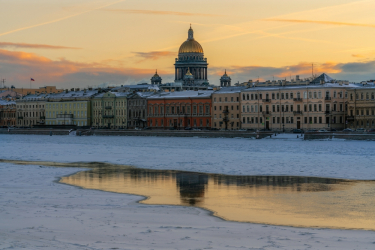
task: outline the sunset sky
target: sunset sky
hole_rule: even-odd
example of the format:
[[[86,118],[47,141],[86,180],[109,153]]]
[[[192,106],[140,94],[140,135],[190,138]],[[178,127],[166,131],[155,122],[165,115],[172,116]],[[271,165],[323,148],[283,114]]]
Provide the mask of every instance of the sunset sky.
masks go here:
[[[203,47],[205,56],[208,60],[209,82],[219,86],[219,79],[226,68],[233,82],[261,79],[260,80],[294,78],[298,73],[302,78],[311,76],[311,64],[313,63],[316,74],[326,73],[333,78],[354,81],[375,79],[375,0],[358,1],[350,0],[235,0],[231,1],[217,0],[193,0],[187,1],[157,0],[32,0],[0,0],[0,5],[2,12],[0,30],[0,78],[6,78],[6,85],[20,87],[28,87],[30,77],[34,78],[33,86],[56,85],[60,88],[95,86],[105,83],[111,85],[132,84],[149,81],[156,68],[163,79],[163,83],[174,81],[174,60],[177,56],[178,48],[187,38],[187,31],[191,22],[195,38]]]

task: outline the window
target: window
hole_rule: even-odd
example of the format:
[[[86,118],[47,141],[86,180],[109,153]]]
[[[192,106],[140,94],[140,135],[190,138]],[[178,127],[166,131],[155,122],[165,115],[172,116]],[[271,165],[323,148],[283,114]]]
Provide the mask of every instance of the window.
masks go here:
[[[207,104],[206,109],[206,114],[210,114],[210,108]]]

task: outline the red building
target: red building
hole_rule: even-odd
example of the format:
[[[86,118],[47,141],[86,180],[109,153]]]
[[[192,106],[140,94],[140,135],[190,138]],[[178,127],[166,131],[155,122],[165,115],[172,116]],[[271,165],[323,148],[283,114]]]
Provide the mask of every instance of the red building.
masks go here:
[[[212,90],[204,90],[200,91],[187,91],[165,92],[159,93],[147,98],[148,114],[148,126],[152,128],[167,129],[173,127],[176,129],[183,129],[186,127],[207,128],[211,128],[211,113],[212,103],[211,96],[213,92]]]

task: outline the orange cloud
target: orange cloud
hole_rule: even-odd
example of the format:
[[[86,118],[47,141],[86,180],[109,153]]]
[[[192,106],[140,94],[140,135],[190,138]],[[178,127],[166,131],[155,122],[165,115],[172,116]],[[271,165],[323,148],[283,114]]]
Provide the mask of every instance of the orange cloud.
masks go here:
[[[330,25],[347,26],[366,27],[368,27],[375,28],[375,25],[373,24],[369,24],[351,23],[342,22],[328,21],[309,20],[285,19],[279,19],[274,18],[270,19],[264,19],[264,21],[273,21],[282,22],[301,23],[310,23],[321,24]]]
[[[157,15],[170,15],[189,16],[203,16],[207,17],[222,16],[220,15],[213,14],[195,13],[184,12],[166,11],[148,10],[144,10],[126,9],[102,9],[105,11],[119,12],[131,14],[138,14]]]
[[[175,56],[176,54],[175,52],[165,51],[153,51],[149,52],[132,52],[138,57],[140,57],[144,59],[138,62],[141,62],[147,60],[157,60],[161,58],[162,57],[168,57]]]
[[[10,84],[22,83],[27,84],[30,77],[39,80],[34,84],[51,84],[56,85],[63,84],[61,87],[74,86],[79,86],[96,85],[105,82],[110,82],[114,84],[122,84],[127,81],[132,82],[150,78],[154,73],[155,69],[126,68],[109,66],[105,63],[101,62],[84,63],[71,61],[64,59],[54,60],[31,53],[16,51],[11,51],[0,49],[0,70],[7,73],[6,77]],[[159,70],[160,74],[167,76],[169,72]]]
[[[72,47],[60,46],[41,44],[34,44],[20,43],[4,42],[0,42],[0,48],[5,48],[9,47],[16,48],[23,48],[42,49],[80,49],[82,48]]]

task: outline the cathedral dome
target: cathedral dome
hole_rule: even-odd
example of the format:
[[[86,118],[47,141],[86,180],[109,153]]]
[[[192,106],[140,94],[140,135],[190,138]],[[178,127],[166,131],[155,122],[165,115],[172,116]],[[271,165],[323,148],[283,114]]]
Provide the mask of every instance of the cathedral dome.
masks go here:
[[[188,32],[188,39],[183,43],[182,44],[179,49],[179,54],[186,53],[202,53],[203,55],[203,49],[201,45],[194,39],[193,35],[193,31],[191,27],[190,28]]]

